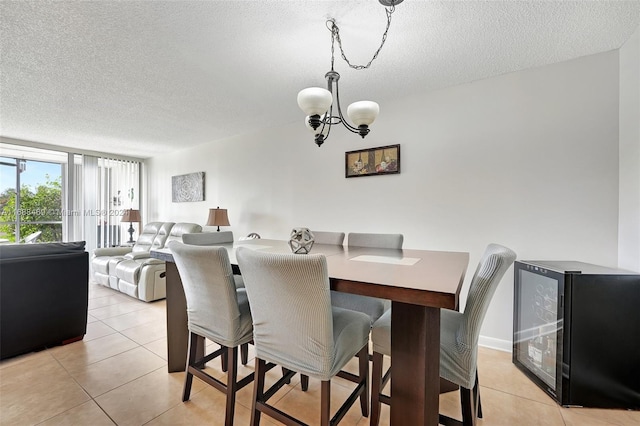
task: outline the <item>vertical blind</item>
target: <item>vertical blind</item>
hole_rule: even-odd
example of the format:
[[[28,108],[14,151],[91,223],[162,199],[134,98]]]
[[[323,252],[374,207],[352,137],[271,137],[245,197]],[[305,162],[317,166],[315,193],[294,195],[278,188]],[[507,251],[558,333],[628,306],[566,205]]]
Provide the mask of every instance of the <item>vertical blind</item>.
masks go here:
[[[128,240],[127,230],[130,224],[121,222],[122,215],[126,209],[140,209],[140,162],[130,161],[83,155],[82,168],[82,179],[78,179],[78,185],[83,186],[78,192],[83,194],[83,204],[82,208],[84,213],[83,232],[88,251],[100,247],[117,246]],[[139,224],[134,223],[133,225],[137,233]]]

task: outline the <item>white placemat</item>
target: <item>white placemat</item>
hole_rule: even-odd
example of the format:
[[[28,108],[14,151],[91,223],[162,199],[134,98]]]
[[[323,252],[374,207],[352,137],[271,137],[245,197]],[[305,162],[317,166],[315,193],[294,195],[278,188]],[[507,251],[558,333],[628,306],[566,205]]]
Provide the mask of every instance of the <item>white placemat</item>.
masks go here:
[[[405,257],[400,258],[385,256],[365,255],[362,255],[351,258],[350,260],[378,263],[382,263],[400,265],[410,266],[415,264],[421,259],[417,258],[413,258]]]
[[[241,244],[236,244],[233,249],[237,249],[239,247],[243,247],[255,250],[258,250],[271,248],[271,246],[262,245],[250,244],[245,244],[247,245]]]

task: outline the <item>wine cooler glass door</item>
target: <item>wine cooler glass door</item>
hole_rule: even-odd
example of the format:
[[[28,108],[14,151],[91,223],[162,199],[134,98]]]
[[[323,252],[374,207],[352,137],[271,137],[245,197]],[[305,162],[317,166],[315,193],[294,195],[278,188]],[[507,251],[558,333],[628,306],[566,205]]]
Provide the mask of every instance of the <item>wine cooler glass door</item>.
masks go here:
[[[563,290],[564,275],[528,264],[521,264],[516,270],[516,278],[514,324],[514,360],[518,362],[538,378],[549,393],[556,397],[560,361],[558,355],[560,340],[562,333],[562,313],[559,307],[560,294]]]

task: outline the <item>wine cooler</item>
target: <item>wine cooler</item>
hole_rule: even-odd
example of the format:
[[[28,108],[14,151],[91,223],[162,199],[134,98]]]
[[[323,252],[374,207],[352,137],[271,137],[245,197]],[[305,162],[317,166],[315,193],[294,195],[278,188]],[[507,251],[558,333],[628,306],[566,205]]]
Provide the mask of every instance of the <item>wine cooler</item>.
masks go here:
[[[515,365],[548,394],[563,406],[640,409],[640,275],[632,272],[573,261],[517,261],[514,265],[514,329],[512,358]]]

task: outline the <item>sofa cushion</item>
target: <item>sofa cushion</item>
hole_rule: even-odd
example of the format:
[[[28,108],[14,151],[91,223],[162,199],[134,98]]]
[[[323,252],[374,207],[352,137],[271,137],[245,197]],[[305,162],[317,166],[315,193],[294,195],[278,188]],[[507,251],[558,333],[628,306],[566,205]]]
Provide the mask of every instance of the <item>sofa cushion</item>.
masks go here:
[[[189,233],[201,233],[203,227],[194,223],[176,223],[172,228],[169,236],[164,243],[163,247],[167,247],[170,241],[176,241],[183,242],[183,235]]]
[[[137,283],[142,263],[134,260],[123,260],[116,265],[115,271],[112,271],[111,275],[115,275],[119,280],[124,280],[130,283]]]
[[[83,252],[85,249],[85,241],[78,241],[76,242],[57,242],[47,243],[25,244],[4,244],[0,245],[0,259],[6,259],[21,258],[25,257],[62,254],[69,254]]]
[[[132,252],[148,252],[152,246],[157,234],[160,230],[165,224],[164,222],[151,222],[145,225],[136,242],[132,249]],[[174,223],[169,222],[171,227]]]
[[[157,235],[155,237],[149,250],[160,249],[164,247],[166,241],[170,234],[171,230],[175,224],[172,222],[167,222],[162,225],[158,231]]]
[[[108,260],[107,265],[107,273],[111,272],[110,273],[110,275],[114,275],[114,272],[118,264],[124,260],[125,258],[121,256],[115,256],[113,257],[108,257],[107,260]],[[99,259],[100,258],[95,258],[94,261]]]

